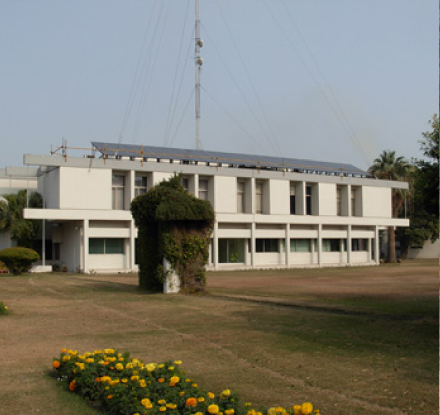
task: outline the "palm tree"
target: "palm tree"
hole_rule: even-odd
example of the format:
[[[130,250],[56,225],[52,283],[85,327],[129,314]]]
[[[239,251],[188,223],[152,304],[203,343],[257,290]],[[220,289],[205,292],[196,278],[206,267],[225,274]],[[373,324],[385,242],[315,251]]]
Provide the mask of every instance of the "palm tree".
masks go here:
[[[374,160],[374,164],[368,170],[377,178],[386,180],[401,181],[406,181],[410,173],[410,165],[404,157],[396,157],[396,151],[383,151],[381,155]],[[392,217],[398,217],[399,214],[404,204],[405,196],[402,189],[393,189],[392,194]],[[388,228],[388,247],[387,262],[393,263],[397,262],[395,244],[395,229],[393,225]]]
[[[27,247],[32,247],[32,243],[39,229],[39,225],[38,221],[26,220],[23,217],[23,211],[27,206],[30,208],[42,208],[42,198],[40,194],[36,192],[29,193],[29,200],[28,202],[27,190],[21,190],[16,194],[11,194],[3,195],[0,201],[0,232],[10,232],[12,238],[16,241],[18,246]]]

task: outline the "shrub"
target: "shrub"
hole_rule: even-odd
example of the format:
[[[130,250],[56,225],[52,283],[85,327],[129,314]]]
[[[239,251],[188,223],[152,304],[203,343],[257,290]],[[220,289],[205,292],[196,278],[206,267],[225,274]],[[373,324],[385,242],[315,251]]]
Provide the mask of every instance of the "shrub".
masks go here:
[[[14,275],[19,275],[23,272],[27,272],[30,268],[33,262],[37,261],[40,258],[37,252],[29,248],[15,247],[7,248],[0,251],[0,259]]]
[[[0,274],[4,273],[8,273],[8,269],[7,269],[6,265],[4,265],[0,260]]]
[[[313,406],[309,402],[294,406],[287,410],[281,407],[275,407],[267,409],[260,408],[254,409],[250,403],[243,403],[237,393],[227,389],[216,395],[211,392],[205,392],[180,369],[181,361],[167,361],[161,364],[152,363],[144,364],[140,359],[130,358],[129,352],[123,354],[113,349],[98,350],[81,354],[76,351],[62,349],[60,357],[53,360],[52,365],[57,372],[58,380],[65,382],[71,392],[78,393],[98,406],[107,414],[134,415],[159,415],[163,412],[167,415],[264,415],[310,415],[313,411]],[[319,410],[314,410],[315,414],[319,415]]]
[[[4,315],[8,314],[8,308],[4,303],[0,301],[0,315]]]

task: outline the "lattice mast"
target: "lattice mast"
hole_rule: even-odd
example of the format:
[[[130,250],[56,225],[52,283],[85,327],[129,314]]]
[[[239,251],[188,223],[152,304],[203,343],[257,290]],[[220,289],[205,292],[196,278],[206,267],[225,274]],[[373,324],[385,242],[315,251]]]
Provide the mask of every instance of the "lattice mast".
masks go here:
[[[203,64],[203,59],[200,55],[200,50],[203,45],[203,41],[200,37],[200,27],[199,4],[199,0],[195,0],[195,146],[198,151],[202,149],[200,134],[200,120],[201,116],[200,111],[200,82],[201,68]]]

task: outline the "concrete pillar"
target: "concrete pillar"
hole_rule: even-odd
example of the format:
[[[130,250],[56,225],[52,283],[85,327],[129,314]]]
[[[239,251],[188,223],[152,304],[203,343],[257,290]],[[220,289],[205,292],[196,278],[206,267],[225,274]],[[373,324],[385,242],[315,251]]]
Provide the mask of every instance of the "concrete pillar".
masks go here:
[[[128,267],[132,272],[134,269],[136,264],[135,263],[135,246],[136,248],[135,242],[135,238],[136,230],[133,219],[130,222],[130,229],[129,244],[128,261]]]
[[[322,224],[319,224],[318,227],[318,242],[317,246],[318,250],[318,263],[319,267],[322,267]]]
[[[83,272],[85,273],[89,273],[88,259],[89,253],[89,220],[85,219],[83,222],[83,253],[82,251],[83,257]]]
[[[256,264],[256,256],[255,258],[256,252],[256,236],[255,238],[256,230],[256,226],[255,222],[252,222],[251,227],[251,267],[254,268]]]
[[[216,221],[214,222],[213,235],[213,260],[214,270],[218,270],[218,222]]]
[[[374,259],[377,265],[378,264],[380,263],[379,240],[379,228],[376,224],[375,228],[375,232],[374,249]]]
[[[352,249],[351,236],[351,229],[352,231],[351,225],[348,225],[347,228],[347,263],[349,266],[352,262],[351,247]]]
[[[286,224],[285,233],[286,231],[285,240],[285,264],[287,268],[290,268],[290,223]]]

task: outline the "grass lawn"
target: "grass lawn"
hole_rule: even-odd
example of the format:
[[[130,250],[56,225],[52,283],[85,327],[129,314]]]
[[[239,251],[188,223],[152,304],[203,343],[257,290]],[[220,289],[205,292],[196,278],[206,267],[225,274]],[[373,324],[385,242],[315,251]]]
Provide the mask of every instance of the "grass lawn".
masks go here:
[[[438,358],[439,274],[438,261],[416,261],[393,266],[339,269],[208,273],[208,295],[198,296],[149,294],[138,291],[136,275],[98,276],[63,274],[44,274],[19,277],[0,276],[0,299],[12,310],[9,316],[0,316],[0,414],[98,414],[78,397],[62,388],[50,375],[51,361],[63,347],[86,351],[115,347],[147,362],[158,362],[169,358],[183,360],[183,369],[205,389],[220,392],[223,388],[238,389],[246,401],[266,405],[288,405],[310,401],[326,415],[363,414],[438,414]]]

